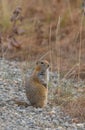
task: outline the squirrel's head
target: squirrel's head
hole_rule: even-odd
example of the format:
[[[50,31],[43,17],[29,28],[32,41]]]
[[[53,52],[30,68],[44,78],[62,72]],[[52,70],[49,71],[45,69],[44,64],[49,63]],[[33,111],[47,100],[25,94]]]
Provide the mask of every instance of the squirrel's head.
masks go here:
[[[40,60],[36,62],[36,71],[41,73],[45,73],[46,71],[49,67],[49,62],[45,60]]]

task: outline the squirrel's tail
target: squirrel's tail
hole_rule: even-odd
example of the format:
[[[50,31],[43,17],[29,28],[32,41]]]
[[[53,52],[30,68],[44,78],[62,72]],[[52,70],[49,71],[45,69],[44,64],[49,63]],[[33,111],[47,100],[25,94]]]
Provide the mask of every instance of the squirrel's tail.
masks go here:
[[[16,104],[19,106],[24,106],[27,107],[31,105],[27,103],[28,102],[17,100],[18,99],[13,99],[13,100],[15,103]]]

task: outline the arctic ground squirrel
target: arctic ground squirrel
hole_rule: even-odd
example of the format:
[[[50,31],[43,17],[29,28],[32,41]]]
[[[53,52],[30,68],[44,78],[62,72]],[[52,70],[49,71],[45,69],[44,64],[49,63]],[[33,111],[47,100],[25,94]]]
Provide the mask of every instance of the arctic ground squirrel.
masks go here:
[[[48,92],[48,88],[46,78],[47,80],[47,70],[49,69],[49,65],[48,61],[44,60],[39,60],[41,61],[37,61],[36,65],[32,74],[28,80],[26,77],[25,87],[26,91],[26,95],[32,106],[37,107],[41,107],[41,108],[45,106],[46,106],[47,102]]]
[[[47,72],[49,72],[49,65],[48,61],[44,60],[41,60],[37,61],[37,62],[33,72],[29,78],[27,77],[26,76],[25,85],[25,89],[27,98],[30,102],[30,104],[29,104],[25,102],[15,100],[15,103],[19,105],[19,106],[22,105],[26,106],[26,107],[30,105],[31,105],[37,108],[38,107],[40,107],[41,108],[46,106],[47,105],[48,89],[48,82],[47,84],[48,80],[48,76]]]

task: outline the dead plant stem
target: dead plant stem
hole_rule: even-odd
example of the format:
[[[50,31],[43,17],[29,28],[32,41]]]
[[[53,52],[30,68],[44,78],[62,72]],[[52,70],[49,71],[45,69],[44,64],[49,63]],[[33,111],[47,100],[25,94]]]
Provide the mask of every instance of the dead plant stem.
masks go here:
[[[78,59],[79,64],[78,75],[78,83],[80,79],[81,64],[81,60],[82,50],[82,29],[83,25],[82,27],[84,17],[84,13],[81,18],[80,25],[80,37],[79,50],[79,61]]]
[[[51,30],[52,28],[50,24],[49,35],[49,44],[50,56],[50,61],[51,73],[53,69],[52,64],[52,55],[53,57],[52,53],[52,49],[51,36],[52,35],[51,32],[52,34]]]
[[[57,50],[56,48],[57,52],[57,60],[58,72],[58,84],[60,87],[60,70],[61,60],[60,57],[61,59],[60,54],[61,50],[60,45],[60,43],[57,43],[58,39],[58,35],[60,27],[61,19],[61,17],[59,16],[57,25],[56,34],[56,42]],[[58,57],[59,54],[59,59]]]

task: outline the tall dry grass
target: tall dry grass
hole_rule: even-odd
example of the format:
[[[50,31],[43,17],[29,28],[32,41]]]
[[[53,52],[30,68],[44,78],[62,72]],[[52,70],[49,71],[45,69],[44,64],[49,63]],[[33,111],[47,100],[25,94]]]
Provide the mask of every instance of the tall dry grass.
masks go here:
[[[64,112],[66,112],[70,114],[74,119],[75,117],[79,119],[79,121],[84,122],[85,120],[85,96],[84,98],[85,94],[84,96],[80,96],[79,98],[75,99],[75,96],[73,96],[71,88],[69,86],[69,91],[67,91],[67,87],[65,88],[63,88],[63,79],[65,79],[71,76],[74,70],[75,72],[76,68],[78,68],[77,71],[78,75],[77,79],[78,77],[78,82],[80,82],[81,65],[82,63],[81,64],[82,50],[82,31],[84,24],[83,26],[84,18],[84,14],[81,14],[79,24],[79,29],[78,27],[79,31],[79,50],[77,54],[78,59],[77,60],[77,61],[73,67],[69,69],[69,71],[62,77],[64,78],[60,78],[61,70],[61,65],[62,67],[61,60],[61,46],[58,38],[58,34],[60,30],[62,24],[63,24],[63,26],[67,20],[65,16],[62,22],[62,18],[59,16],[56,32],[56,50],[57,52],[56,59],[58,55],[60,57],[56,60],[57,65],[58,79],[58,87],[56,91],[55,97],[54,98],[54,102],[59,105],[62,105],[64,110]],[[70,17],[73,27],[74,25],[73,17],[72,15],[72,11],[71,7],[73,3],[69,3],[71,2],[69,0],[67,4],[68,6],[69,14],[67,14],[71,16]],[[54,48],[51,44],[53,43],[48,44],[51,46],[49,48],[51,52],[50,55],[50,61],[53,62],[52,57],[53,57],[52,50],[53,52],[55,45]],[[64,21],[64,24],[63,23]]]

